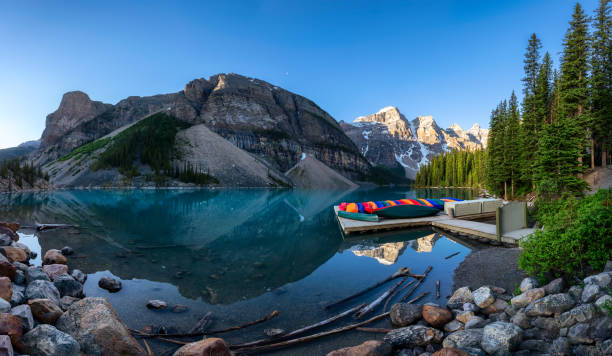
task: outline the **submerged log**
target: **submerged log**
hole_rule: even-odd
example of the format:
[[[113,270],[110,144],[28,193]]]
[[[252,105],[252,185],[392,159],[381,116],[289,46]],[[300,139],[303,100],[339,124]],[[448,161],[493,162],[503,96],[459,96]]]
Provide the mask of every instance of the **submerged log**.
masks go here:
[[[413,280],[409,282],[409,283],[395,291],[392,295],[388,298],[383,307],[383,312],[385,312],[389,303],[397,294],[410,286],[415,283],[416,280]]]
[[[445,257],[445,259],[449,259],[459,254],[461,252],[456,252],[450,255]]]
[[[409,296],[414,292],[425,279],[428,274],[432,269],[432,266],[428,266],[424,273],[423,278],[419,279],[417,283],[415,284],[413,288],[411,288],[401,300],[402,302],[406,301]]]
[[[75,225],[67,224],[44,224],[36,223],[34,228],[38,231],[44,231],[52,229],[65,228],[71,228],[76,227]]]
[[[199,320],[189,332],[190,334],[194,333],[205,332],[207,327],[209,326],[212,321],[211,312],[208,312]]]
[[[437,280],[436,283],[436,299],[439,299],[440,297],[440,280]]]
[[[387,333],[391,331],[393,329],[379,328],[373,328],[363,327],[359,327],[355,329],[358,331],[368,332],[377,333]]]
[[[389,289],[357,313],[357,318],[361,318],[367,314],[372,311],[388,297],[403,283],[405,282],[406,278],[404,278]]]
[[[326,306],[325,309],[329,309],[346,302],[350,300],[366,293],[394,279],[401,277],[406,277],[421,278],[425,276],[412,274],[410,268],[402,267],[392,275],[377,283],[363,290],[341,300],[333,303]]]

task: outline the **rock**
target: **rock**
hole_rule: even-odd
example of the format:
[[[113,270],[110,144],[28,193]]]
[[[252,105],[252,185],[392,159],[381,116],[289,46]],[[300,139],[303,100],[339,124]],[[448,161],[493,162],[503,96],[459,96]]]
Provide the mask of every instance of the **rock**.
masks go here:
[[[25,284],[25,274],[24,272],[20,270],[16,270],[15,275],[13,280],[16,284],[23,285]]]
[[[492,304],[495,300],[492,290],[488,287],[484,286],[479,288],[471,293],[474,299],[474,303],[480,308],[485,308]]]
[[[600,289],[599,285],[595,284],[589,284],[587,285],[586,285],[582,293],[582,295],[581,299],[582,303],[589,303],[594,301],[597,297],[600,291]]]
[[[528,316],[539,316],[543,315],[548,316],[557,313],[561,313],[566,311],[570,309],[575,305],[575,301],[570,295],[565,293],[555,294],[549,295],[543,298],[535,300],[528,305],[525,311]]]
[[[18,241],[19,237],[17,233],[10,228],[5,226],[0,226],[0,236],[4,235],[10,238],[12,243],[12,241]]]
[[[550,346],[548,342],[541,340],[526,340],[521,342],[518,348],[521,350],[525,350],[536,351],[544,353],[548,353]]]
[[[155,309],[159,310],[160,309],[164,309],[167,307],[167,303],[161,300],[149,300],[147,303],[147,308],[151,309]]]
[[[87,278],[87,275],[80,270],[78,269],[74,269],[71,274],[72,277],[79,282],[79,283],[84,284]]]
[[[579,356],[600,356],[602,355],[601,351],[597,346],[579,345],[575,347],[574,351],[574,355]]]
[[[586,286],[593,284],[597,285],[601,288],[605,288],[609,286],[612,281],[612,272],[603,272],[596,275],[590,276],[584,279],[584,282]]]
[[[107,290],[112,293],[120,291],[122,287],[121,281],[118,280],[113,278],[107,277],[101,277],[98,283],[99,287]]]
[[[464,328],[467,330],[468,329],[478,329],[482,328],[487,324],[490,322],[478,316],[475,316],[472,318],[466,323]]]
[[[24,352],[32,355],[49,356],[59,355],[66,356],[78,356],[80,353],[80,347],[76,340],[72,336],[60,331],[51,325],[41,324],[23,335],[22,341],[24,346]]]
[[[64,296],[60,298],[60,303],[59,305],[62,310],[65,311],[75,302],[81,299],[79,298],[68,296]]]
[[[424,305],[422,309],[422,315],[424,320],[431,325],[437,328],[441,328],[442,327],[453,319],[453,315],[448,309],[429,305]]]
[[[483,329],[471,329],[467,330],[461,330],[450,334],[444,339],[442,343],[443,347],[447,348],[448,347],[464,349],[470,347],[480,347],[480,343],[483,335]]]
[[[573,300],[579,301],[581,300],[581,296],[583,291],[583,288],[577,285],[576,285],[569,288],[568,293],[575,299]]]
[[[510,321],[523,329],[528,329],[531,325],[530,320],[524,312],[519,312],[513,316]]]
[[[17,269],[14,265],[7,261],[0,261],[0,276],[8,277],[9,278],[14,281],[15,276]]]
[[[12,306],[16,306],[25,302],[25,287],[14,284],[12,285],[13,293],[10,302]]]
[[[188,307],[183,305],[177,304],[172,307],[172,312],[175,313],[182,313],[188,311]]]
[[[11,303],[1,298],[0,299],[0,312],[4,313],[8,313],[11,309]]]
[[[501,299],[497,298],[492,304],[482,310],[482,313],[487,314],[493,314],[497,313],[502,312],[508,307],[508,302],[505,301]]]
[[[80,298],[84,296],[83,289],[83,285],[77,281],[71,276],[66,273],[56,277],[53,283],[60,293],[60,296],[68,296],[73,297]]]
[[[63,274],[68,272],[68,266],[64,264],[48,264],[50,265],[45,265],[43,266],[43,270],[47,275],[51,281],[54,281],[55,277],[56,277]]]
[[[605,266],[603,271],[606,272],[612,272],[612,261],[607,261],[606,265]]]
[[[22,322],[22,324],[24,331],[31,330],[34,326],[34,321],[30,306],[26,304],[22,304],[15,307],[10,310],[10,314],[11,314],[20,318]]]
[[[13,223],[5,222],[0,222],[0,227],[4,227],[9,229],[13,232],[15,233],[19,230],[20,226],[21,225],[17,222],[11,222]]]
[[[509,304],[504,311],[507,314],[511,317],[517,314],[521,308],[511,304]]]
[[[511,304],[515,306],[520,308],[525,307],[535,300],[542,298],[547,294],[543,288],[533,288],[526,291],[521,294],[516,296],[511,299]]]
[[[174,356],[230,356],[232,355],[226,343],[222,339],[218,338],[210,338],[190,343],[183,346],[174,353]]]
[[[59,250],[55,249],[49,249],[45,254],[43,258],[43,263],[44,265],[51,264],[65,264],[67,263],[67,259]]]
[[[538,317],[534,320],[533,319],[533,324],[535,327],[554,332],[551,334],[557,334],[559,333],[560,325],[557,319],[550,317]]]
[[[11,237],[5,234],[3,234],[0,230],[0,246],[9,246],[11,245],[13,241]]]
[[[612,334],[612,316],[607,315],[609,316],[605,316],[591,322],[590,335],[592,338],[596,338],[603,339],[610,337]]]
[[[23,334],[23,327],[21,319],[19,317],[6,313],[0,313],[0,335],[7,335],[10,337],[12,345],[19,349],[22,347],[21,338]]]
[[[581,304],[570,310],[561,314],[559,318],[560,327],[569,327],[573,325],[578,322],[582,322],[589,321],[595,316],[596,310],[593,304]]]
[[[543,288],[546,294],[557,294],[562,292],[564,287],[564,283],[563,278],[558,278],[554,280],[545,285]]]
[[[456,331],[463,330],[464,328],[464,324],[456,320],[453,320],[445,325],[444,327],[444,331],[448,332],[446,333],[451,333]]]
[[[352,347],[347,347],[336,350],[331,352],[326,355],[328,356],[386,356],[392,354],[392,349],[391,345],[385,342],[380,341],[376,340],[369,340],[359,345]]]
[[[469,288],[467,287],[462,287],[456,290],[448,301],[446,306],[451,309],[458,309],[462,307],[464,303],[473,303],[474,301],[472,294]]]
[[[11,280],[7,277],[0,277],[0,298],[1,298],[7,301],[10,301],[12,297],[12,285]]]
[[[33,281],[36,280],[41,280],[50,281],[49,277],[42,268],[38,267],[30,267],[26,272],[26,283],[29,284]]]
[[[603,314],[609,313],[609,311],[603,306],[607,303],[611,304],[612,306],[612,297],[609,295],[603,295],[595,301],[595,305],[599,311]]]
[[[592,343],[593,341],[589,336],[589,325],[586,323],[577,323],[568,329],[568,341],[572,344]]]
[[[519,287],[520,291],[523,293],[528,290],[539,287],[539,284],[537,280],[533,278],[529,277],[527,277],[522,280]]]
[[[430,327],[419,325],[414,325],[391,330],[384,338],[385,341],[390,343],[394,347],[407,347],[424,346],[432,342],[436,343],[440,343],[443,337],[443,333],[436,329]]]
[[[422,315],[422,305],[402,303],[396,303],[391,307],[390,314],[390,318],[393,325],[397,327],[403,327],[411,325],[421,319]]]
[[[550,353],[554,355],[569,355],[570,353],[570,345],[568,339],[564,337],[559,337],[554,340],[549,350]]]
[[[75,252],[74,251],[70,246],[64,246],[60,251],[62,255],[67,256],[71,255]]]
[[[432,356],[470,356],[470,353],[467,352],[463,350],[456,348],[444,348],[434,353]]]
[[[19,270],[25,272],[31,267],[23,263],[19,262],[13,262],[12,265],[16,267]],[[0,256],[2,256],[1,254]]]
[[[483,331],[483,335],[481,343],[482,348],[489,354],[496,354],[514,350],[518,347],[522,340],[522,329],[512,323],[498,322],[494,322],[484,327]]]
[[[499,321],[508,322],[509,320],[509,318],[507,314],[503,312],[499,312],[501,313],[490,314],[488,317],[490,321]]]
[[[25,295],[26,299],[50,299],[54,304],[59,305],[60,295],[58,290],[52,282],[44,280],[35,280],[28,284],[26,288]]]
[[[76,339],[81,346],[81,351],[86,354],[93,354],[97,355],[101,354],[110,355],[118,354],[125,355],[141,355],[145,353],[143,349],[139,344],[131,335],[128,329],[121,321],[109,302],[102,298],[84,298],[70,306],[66,312],[57,320],[56,326],[59,330],[69,334]]]
[[[612,339],[608,339],[601,343],[601,349],[605,356],[606,355],[612,355]],[[607,262],[610,263],[610,261]]]
[[[479,311],[480,309],[475,304],[471,303],[464,303],[463,306],[463,311],[470,311],[475,313]]]
[[[474,312],[470,312],[472,311],[468,312],[464,312],[457,314],[456,319],[461,322],[465,324],[466,323],[473,317],[475,316]]]
[[[0,253],[1,253],[7,258],[9,262],[27,262],[29,258],[28,254],[23,250],[21,248],[8,246],[2,246],[4,247],[0,247]]]
[[[10,338],[8,335],[0,335],[0,355],[5,356],[12,356],[15,354],[14,353]]]
[[[35,319],[42,323],[51,324],[55,324],[56,320],[62,315],[62,311],[59,306],[49,299],[34,299],[28,300],[28,304]]]

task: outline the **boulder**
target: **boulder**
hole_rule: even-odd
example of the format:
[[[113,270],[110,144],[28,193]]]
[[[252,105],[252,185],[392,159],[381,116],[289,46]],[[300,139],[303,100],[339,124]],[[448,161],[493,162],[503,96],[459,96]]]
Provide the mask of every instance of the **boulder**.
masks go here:
[[[10,246],[13,242],[12,238],[9,236],[0,232],[0,246]]]
[[[391,345],[385,342],[377,340],[369,340],[359,345],[351,347],[347,347],[336,350],[331,352],[326,355],[328,356],[387,356],[392,354],[392,349]]]
[[[41,324],[28,332],[22,337],[23,347],[23,351],[31,355],[50,356],[60,355],[65,356],[78,356],[80,353],[80,347],[77,341],[71,336],[63,332],[48,324]]]
[[[577,323],[568,329],[568,341],[572,344],[580,344],[593,343],[594,340],[589,336],[589,324],[585,323]]]
[[[553,341],[551,346],[550,347],[549,352],[553,355],[569,355],[570,353],[570,345],[568,339],[565,337],[559,337],[554,340]]]
[[[582,295],[581,299],[582,303],[589,303],[594,301],[597,297],[599,293],[601,288],[596,284],[590,284],[586,285],[582,293]]]
[[[448,333],[450,333],[464,329],[464,324],[456,320],[452,320],[451,322],[447,323],[444,327],[444,331]]]
[[[7,222],[0,222],[0,227],[4,227],[9,229],[13,232],[15,233],[19,230],[20,226],[21,225],[17,222],[11,222],[13,223]]]
[[[522,329],[512,323],[500,322],[494,322],[484,327],[483,331],[483,335],[481,343],[482,348],[489,354],[502,354],[517,349],[522,340]]]
[[[22,322],[22,324],[24,331],[31,330],[34,326],[34,321],[30,306],[26,304],[22,304],[15,307],[10,310],[10,314],[11,314],[20,318]]]
[[[23,250],[21,248],[8,246],[2,246],[4,247],[0,247],[0,253],[1,253],[11,262],[17,261],[18,262],[27,262],[29,258],[29,255]]]
[[[608,339],[601,343],[601,349],[605,356],[606,355],[612,355],[612,339]],[[607,262],[610,263],[610,261]]]
[[[474,299],[474,303],[480,308],[485,308],[492,304],[495,300],[495,297],[490,287],[484,286],[472,292],[472,295]]]
[[[6,226],[0,226],[0,237],[1,235],[5,235],[8,237],[13,241],[18,241],[19,237],[17,233],[12,229]]]
[[[74,250],[69,246],[64,246],[60,251],[64,256],[68,256],[73,254],[74,252]]]
[[[612,272],[603,272],[596,275],[590,276],[584,279],[584,281],[585,285],[589,285],[593,284],[597,285],[601,288],[607,288],[612,282]]]
[[[529,277],[527,277],[522,280],[519,287],[520,291],[523,292],[527,291],[527,290],[539,287],[539,284],[537,280],[533,278]]]
[[[68,266],[64,264],[49,264],[43,266],[43,270],[48,276],[51,281],[55,281],[53,280],[58,276],[68,272]]]
[[[7,356],[12,356],[15,354],[14,353],[10,338],[8,335],[0,335],[0,355]]]
[[[576,304],[573,298],[569,294],[565,293],[561,293],[559,294],[552,294],[540,299],[538,299],[530,303],[525,310],[526,314],[529,316],[548,316],[552,315],[556,313],[562,313],[572,308]]]
[[[448,309],[429,305],[424,305],[422,309],[422,315],[424,320],[431,325],[437,328],[441,328],[453,319],[453,315]]]
[[[107,290],[112,293],[120,291],[122,287],[121,281],[118,280],[113,278],[107,277],[101,277],[98,283],[99,287]]]
[[[603,306],[607,304],[612,305],[612,296],[608,295],[603,295],[595,301],[595,305],[599,311],[603,314],[609,313],[608,309],[607,309]]]
[[[462,287],[456,290],[448,301],[446,306],[451,309],[458,309],[462,307],[464,303],[473,303],[474,301],[472,294],[469,288],[467,287]]]
[[[24,272],[20,270],[16,270],[14,280],[13,278],[13,282],[20,285],[24,285],[25,283],[25,274]]]
[[[51,324],[55,324],[56,321],[63,313],[59,306],[49,299],[40,299],[34,299],[28,300],[28,304],[35,319],[42,323]]]
[[[13,293],[10,302],[12,306],[16,306],[24,303],[25,301],[25,287],[14,284],[12,285]]]
[[[19,349],[21,348],[21,338],[23,334],[23,327],[21,319],[19,317],[6,313],[0,313],[0,335],[7,335],[10,337],[12,345]]]
[[[533,340],[526,340],[521,342],[518,348],[521,350],[527,350],[536,352],[540,352],[545,354],[549,352],[550,347],[549,343],[543,340],[535,340],[531,339]]]
[[[556,334],[559,333],[560,325],[559,321],[555,318],[551,317],[538,317],[533,320],[532,325],[538,328],[545,330],[552,331],[552,334]]]
[[[66,273],[56,277],[53,283],[60,293],[60,296],[69,296],[73,297],[80,298],[84,296],[83,291],[83,285],[77,281],[71,276]]]
[[[391,330],[384,338],[385,341],[389,343],[394,347],[407,347],[424,346],[432,343],[440,343],[443,337],[443,333],[437,329],[421,325],[414,325]]]
[[[52,282],[44,280],[35,280],[28,284],[25,291],[25,296],[27,300],[34,299],[50,299],[54,304],[59,305],[60,295],[58,290]]]
[[[463,306],[463,311],[470,311],[475,313],[479,311],[480,309],[475,304],[471,303],[464,303]]]
[[[579,301],[581,300],[581,296],[583,291],[583,288],[577,285],[576,285],[569,287],[568,293],[575,299],[573,300]]]
[[[402,303],[396,303],[391,307],[390,314],[390,318],[393,325],[397,327],[404,327],[413,324],[422,318],[422,305]]]
[[[478,316],[475,316],[469,320],[465,325],[464,327],[466,330],[469,329],[478,329],[482,328],[490,322]]]
[[[564,282],[563,278],[558,278],[550,282],[543,287],[547,295],[550,294],[557,294],[562,292],[564,287]]]
[[[528,329],[531,325],[531,323],[529,317],[523,312],[518,312],[512,317],[510,321],[523,329]]]
[[[49,249],[45,254],[43,258],[43,263],[44,265],[51,264],[66,264],[67,262],[67,258],[62,254],[60,250],[54,249]]]
[[[151,309],[155,309],[159,310],[160,309],[164,309],[167,307],[167,303],[165,301],[159,300],[149,300],[147,303],[147,308]]]
[[[70,306],[66,312],[57,320],[56,327],[60,330],[74,337],[81,346],[81,351],[86,354],[101,355],[99,354],[112,355],[116,354],[125,355],[141,355],[145,353],[143,349],[130,333],[126,326],[122,323],[117,314],[108,301],[103,298],[84,298]]]
[[[573,325],[578,322],[587,322],[591,320],[596,314],[596,310],[593,304],[581,304],[566,312],[562,313],[559,317],[559,323],[561,328],[569,327]]]
[[[9,301],[11,300],[13,291],[12,290],[12,284],[10,278],[6,277],[0,277],[0,298],[5,299],[3,300]]]
[[[441,348],[443,349],[437,351],[431,356],[470,356],[470,353],[467,352],[463,350],[456,348]]]
[[[450,334],[444,339],[442,343],[443,347],[461,348],[462,349],[474,347],[479,348],[480,344],[483,334],[483,329],[470,329],[468,330],[461,330]]]
[[[509,322],[509,317],[506,313],[502,312],[498,313],[490,314],[488,317],[489,321],[498,321]]]
[[[183,346],[174,353],[174,356],[230,356],[232,355],[226,343],[222,339],[218,338],[209,338],[198,341],[190,343]]]
[[[71,274],[72,277],[79,282],[79,283],[84,284],[87,278],[87,275],[80,270],[78,269],[74,269]]]
[[[79,298],[68,296],[62,296],[60,300],[60,305],[59,305],[62,310],[65,311],[75,302],[81,299]]]
[[[35,280],[41,280],[50,281],[50,279],[46,272],[42,268],[38,267],[29,267],[26,271],[26,283],[30,283]]]
[[[9,278],[14,281],[15,276],[17,269],[13,264],[7,261],[0,261],[0,276],[8,277]]]
[[[475,316],[474,312],[469,311],[465,311],[467,312],[464,312],[457,314],[456,319],[461,322],[465,324],[466,323],[472,318]]]
[[[535,300],[542,298],[546,295],[544,288],[533,288],[526,291],[521,294],[516,296],[511,299],[511,304],[519,308],[525,307]]]
[[[602,339],[609,338],[612,334],[612,316],[607,315],[598,319],[591,321],[590,333],[590,337]]]
[[[508,302],[502,299],[498,298],[492,303],[492,304],[482,310],[482,313],[487,314],[493,314],[497,313],[502,312],[508,307]]]
[[[11,309],[11,303],[1,298],[0,299],[0,312],[4,313],[8,313]]]

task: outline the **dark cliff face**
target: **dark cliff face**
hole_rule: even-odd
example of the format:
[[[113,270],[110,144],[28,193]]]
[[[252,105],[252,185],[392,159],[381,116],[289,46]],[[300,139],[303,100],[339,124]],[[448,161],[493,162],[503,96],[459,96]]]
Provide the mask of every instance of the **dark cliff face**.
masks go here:
[[[303,152],[311,154],[326,164],[352,178],[356,178],[368,172],[370,165],[362,156],[355,145],[344,133],[336,121],[312,101],[263,81],[234,74],[218,74],[207,79],[197,79],[188,83],[183,91],[177,93],[147,97],[130,97],[114,105],[93,102],[82,92],[76,105],[65,105],[64,100],[57,111],[47,117],[47,128],[43,134],[38,162],[43,163],[56,159],[78,147],[108,134],[117,129],[160,111],[167,111],[179,119],[192,124],[202,123],[240,148],[264,158],[284,172],[296,164]]]

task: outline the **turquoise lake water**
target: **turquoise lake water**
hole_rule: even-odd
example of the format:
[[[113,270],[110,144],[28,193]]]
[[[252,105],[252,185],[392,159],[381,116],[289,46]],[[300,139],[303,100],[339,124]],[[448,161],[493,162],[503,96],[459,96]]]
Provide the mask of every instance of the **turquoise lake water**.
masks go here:
[[[37,252],[69,245],[75,250],[75,255],[69,257],[69,267],[80,269],[89,275],[84,289],[87,296],[104,296],[111,302],[127,326],[137,330],[147,325],[164,326],[171,331],[186,332],[209,310],[215,318],[211,329],[220,329],[258,319],[275,310],[280,311],[279,317],[253,327],[221,335],[229,343],[241,343],[264,337],[263,329],[280,328],[289,331],[317,322],[363,302],[369,302],[389,287],[391,283],[332,310],[325,310],[324,306],[380,281],[403,266],[411,268],[414,273],[422,273],[430,264],[434,267],[427,279],[412,296],[430,292],[422,301],[444,304],[451,290],[453,271],[471,249],[431,229],[423,229],[343,238],[331,207],[340,202],[410,198],[437,198],[447,196],[468,199],[475,193],[469,190],[413,190],[403,187],[337,191],[265,190],[261,189],[229,190],[81,190],[9,194],[0,195],[0,220],[17,221],[28,227],[36,223],[70,223],[79,227],[38,233],[26,228],[20,231],[21,241]],[[340,347],[355,345],[382,335],[353,331],[273,353],[291,355],[320,355]],[[187,307],[187,312],[153,311],[144,306],[149,299],[162,299],[172,306],[179,304]],[[97,282],[103,275],[121,279],[124,288],[112,294],[98,287]],[[171,344],[154,341],[150,343],[157,355],[171,348]],[[331,325],[328,329],[355,322],[348,317]],[[435,280],[441,280],[441,299],[435,297]],[[388,327],[388,321],[384,320],[371,326]],[[444,257],[456,252],[460,254],[448,260]],[[40,257],[30,262],[40,265]],[[381,312],[380,307],[370,317]]]

